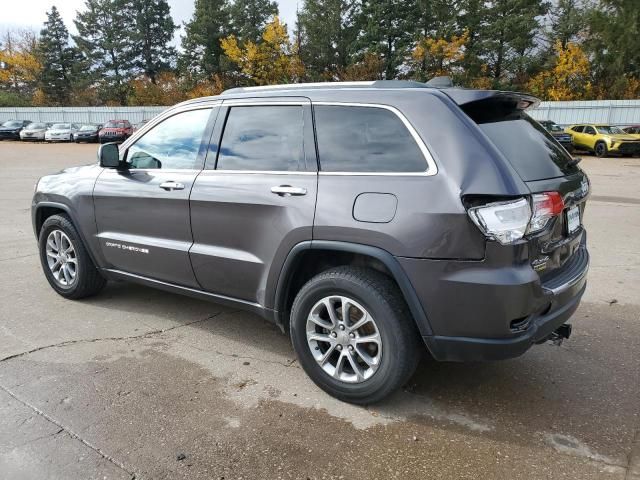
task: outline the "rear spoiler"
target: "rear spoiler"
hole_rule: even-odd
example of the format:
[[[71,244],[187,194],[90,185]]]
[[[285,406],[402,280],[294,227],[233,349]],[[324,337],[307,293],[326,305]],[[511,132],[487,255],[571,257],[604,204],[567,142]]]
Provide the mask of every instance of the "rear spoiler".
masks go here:
[[[453,88],[441,90],[450,98],[470,117],[478,124],[499,121],[507,118],[513,115],[517,115],[523,111],[538,106],[541,101],[537,98],[530,95],[514,92],[509,92],[493,90],[470,90]]]
[[[443,92],[457,104],[462,107],[478,103],[484,104],[491,103],[496,103],[513,104],[513,109],[524,110],[530,108],[534,108],[538,106],[540,102],[538,98],[524,93],[493,90],[477,90],[458,88],[449,88],[440,90]]]

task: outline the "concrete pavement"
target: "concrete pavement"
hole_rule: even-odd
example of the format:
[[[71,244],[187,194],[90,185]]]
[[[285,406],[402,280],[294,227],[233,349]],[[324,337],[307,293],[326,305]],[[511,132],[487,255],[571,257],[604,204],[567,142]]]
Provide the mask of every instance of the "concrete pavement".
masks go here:
[[[65,301],[51,290],[41,272],[29,216],[30,199],[37,177],[60,168],[95,161],[95,145],[52,145],[0,142],[0,170],[3,180],[0,201],[0,478],[51,479],[164,479],[379,478],[640,479],[640,236],[640,159],[585,159],[582,164],[593,182],[586,218],[592,262],[587,293],[573,321],[574,335],[560,347],[541,345],[515,360],[484,364],[441,364],[425,359],[409,386],[379,406],[364,408],[344,404],[319,391],[298,366],[288,339],[277,328],[251,314],[134,285],[112,283],[96,298],[78,302]]]

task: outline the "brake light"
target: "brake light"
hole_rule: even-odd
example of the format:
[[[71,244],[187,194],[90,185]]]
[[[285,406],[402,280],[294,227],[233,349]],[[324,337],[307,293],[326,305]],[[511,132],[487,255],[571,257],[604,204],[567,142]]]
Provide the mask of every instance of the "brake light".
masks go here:
[[[523,238],[525,234],[537,232],[545,228],[552,219],[562,213],[565,206],[562,196],[557,192],[546,192],[532,195],[531,201],[525,198],[520,198],[510,201],[490,203],[485,205],[469,208],[468,213],[471,219],[487,237],[497,241],[502,244],[509,244]]]
[[[560,193],[556,192],[547,192],[539,194],[534,194],[532,197],[532,216],[527,233],[533,233],[544,229],[553,218],[559,215],[563,212],[565,206],[564,201]]]
[[[524,197],[511,201],[491,203],[481,206],[470,208],[468,212],[471,219],[487,237],[494,239],[503,244],[507,244],[512,243],[522,238],[527,231],[532,214],[529,202]]]

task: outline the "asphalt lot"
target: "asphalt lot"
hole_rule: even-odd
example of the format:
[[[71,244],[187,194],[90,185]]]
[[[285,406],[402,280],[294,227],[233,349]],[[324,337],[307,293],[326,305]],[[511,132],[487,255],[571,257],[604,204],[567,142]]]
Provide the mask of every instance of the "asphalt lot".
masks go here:
[[[289,341],[278,329],[255,316],[216,305],[128,284],[109,284],[101,295],[86,301],[70,302],[53,293],[41,272],[28,209],[37,177],[70,166],[94,162],[96,145],[53,145],[0,142],[0,267],[0,479],[167,479],[376,478],[428,479],[640,479],[640,158],[585,159],[582,164],[592,180],[592,197],[585,213],[592,261],[588,290],[573,322],[574,336],[561,346],[541,345],[515,360],[483,364],[439,364],[426,358],[410,385],[383,404],[363,409],[338,402],[316,388],[297,365]]]

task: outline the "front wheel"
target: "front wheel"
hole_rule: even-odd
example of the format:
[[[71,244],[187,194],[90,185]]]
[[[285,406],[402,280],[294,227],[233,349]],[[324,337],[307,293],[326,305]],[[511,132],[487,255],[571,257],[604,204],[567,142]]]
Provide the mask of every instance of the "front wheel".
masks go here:
[[[39,235],[39,250],[42,267],[49,284],[57,293],[66,298],[73,299],[78,299],[97,294],[104,286],[106,282],[97,270],[83,244],[78,233],[68,217],[64,215],[53,215],[44,222]]]
[[[598,142],[595,146],[595,152],[596,156],[602,158],[607,156],[608,152],[607,145],[603,142]]]
[[[317,385],[332,396],[344,401],[357,404],[371,404],[381,400],[406,383],[414,372],[421,357],[419,336],[405,302],[396,284],[388,277],[374,270],[351,267],[339,267],[319,274],[304,285],[296,297],[292,309],[290,326],[292,342],[302,368]]]

